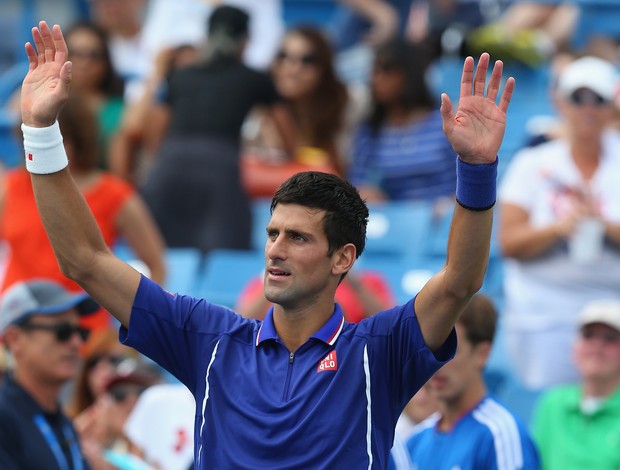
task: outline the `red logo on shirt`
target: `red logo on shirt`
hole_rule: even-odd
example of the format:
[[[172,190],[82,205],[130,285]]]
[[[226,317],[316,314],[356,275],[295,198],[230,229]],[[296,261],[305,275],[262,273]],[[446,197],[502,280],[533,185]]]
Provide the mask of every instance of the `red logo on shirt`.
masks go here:
[[[33,160],[33,155],[30,153],[28,153],[27,156],[28,160],[31,161]]]
[[[337,357],[335,349],[327,355],[319,364],[317,369],[317,373],[325,371],[334,371],[338,369],[338,364]]]

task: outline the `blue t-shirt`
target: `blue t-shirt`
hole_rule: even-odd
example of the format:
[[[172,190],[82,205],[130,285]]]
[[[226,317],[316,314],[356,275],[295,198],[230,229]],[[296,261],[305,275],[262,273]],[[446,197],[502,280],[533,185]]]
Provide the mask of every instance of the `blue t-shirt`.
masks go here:
[[[358,127],[353,141],[352,162],[349,171],[349,180],[356,186],[370,185],[381,189],[390,200],[422,200],[433,201],[441,197],[454,196],[456,184],[456,168],[455,163],[456,155],[442,129],[441,115],[439,111],[433,111],[419,121],[400,126],[385,125],[375,135],[367,124],[363,124]]]
[[[453,331],[444,345],[434,354],[425,346],[413,308],[413,300],[404,305],[380,313],[357,324],[345,323],[340,307],[336,305],[333,315],[309,340],[292,354],[276,335],[271,309],[264,321],[246,319],[226,308],[187,296],[170,294],[143,276],[134,302],[129,329],[121,328],[120,337],[122,342],[137,349],[171,372],[192,391],[197,403],[195,422],[195,468],[271,468],[387,468],[396,422],[402,410],[413,394],[453,355],[456,348],[456,335]]]
[[[416,427],[414,433],[406,443],[415,470],[431,469],[436,470],[495,470],[537,470],[540,466],[538,454],[534,444],[522,422],[507,409],[490,396],[486,396],[468,413],[459,420],[451,431],[447,432],[440,431],[437,426],[440,417],[438,413],[433,415]]]

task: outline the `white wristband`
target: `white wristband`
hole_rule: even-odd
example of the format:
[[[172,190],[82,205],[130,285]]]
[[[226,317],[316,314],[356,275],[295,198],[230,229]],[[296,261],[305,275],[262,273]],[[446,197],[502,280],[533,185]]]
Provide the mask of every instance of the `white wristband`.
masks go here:
[[[63,143],[63,138],[57,121],[53,125],[43,128],[30,127],[22,124],[21,128],[23,133],[25,154],[26,169],[31,173],[38,174],[48,174],[60,171],[68,165],[68,160]]]

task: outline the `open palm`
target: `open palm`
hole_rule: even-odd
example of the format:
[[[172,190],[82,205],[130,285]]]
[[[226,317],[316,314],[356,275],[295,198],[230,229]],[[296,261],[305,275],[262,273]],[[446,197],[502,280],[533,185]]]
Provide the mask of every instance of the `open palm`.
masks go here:
[[[59,111],[67,99],[69,91],[71,63],[67,61],[67,47],[59,26],[55,25],[51,31],[46,23],[41,21],[38,28],[33,28],[32,33],[35,46],[28,42],[25,47],[29,62],[29,70],[22,84],[21,97],[21,109],[23,122],[27,125],[37,127],[45,127],[53,124]]]
[[[460,158],[469,163],[492,163],[495,159],[500,147],[506,129],[506,114],[514,88],[514,81],[512,77],[507,80],[499,104],[496,104],[502,73],[503,65],[501,61],[497,61],[493,69],[485,97],[485,91],[486,79],[490,58],[488,54],[484,52],[481,56],[474,78],[474,63],[473,58],[469,57],[465,60],[461,82],[459,103],[457,111],[453,113],[452,104],[448,96],[443,93],[441,109],[444,131],[453,148]]]

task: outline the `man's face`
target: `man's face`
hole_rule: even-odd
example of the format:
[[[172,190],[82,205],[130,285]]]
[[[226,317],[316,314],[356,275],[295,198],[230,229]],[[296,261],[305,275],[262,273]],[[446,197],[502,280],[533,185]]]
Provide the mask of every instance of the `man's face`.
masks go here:
[[[584,378],[592,380],[611,381],[620,379],[620,331],[602,323],[592,323],[584,326],[581,331],[576,343],[574,351],[574,359],[579,370]]]
[[[267,228],[268,237],[265,248],[266,264],[264,279],[265,296],[269,301],[290,309],[314,305],[331,293],[329,287],[340,278],[338,270],[334,266],[340,250],[328,257],[328,242],[323,226],[325,211],[312,209],[296,204],[277,204]]]
[[[430,391],[441,401],[449,405],[455,403],[465,396],[470,386],[480,380],[483,368],[486,362],[488,349],[484,346],[488,343],[481,343],[475,346],[471,344],[467,338],[463,326],[457,323],[456,328],[458,339],[458,344],[457,351],[454,358],[435,373],[432,377],[429,382]]]
[[[79,350],[84,341],[74,329],[66,340],[60,340],[54,330],[49,328],[64,325],[77,328],[79,321],[79,314],[73,309],[57,315],[34,315],[30,317],[24,327],[15,328],[15,333],[10,346],[16,360],[18,370],[24,370],[30,375],[44,382],[61,384],[76,377],[80,364]]]

